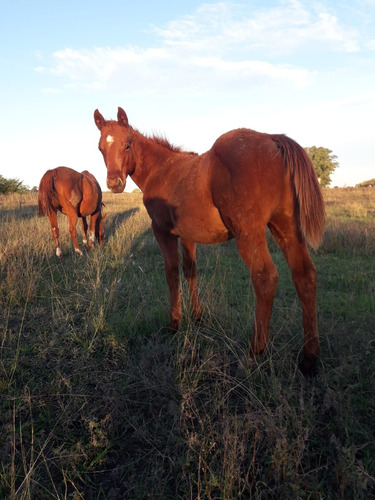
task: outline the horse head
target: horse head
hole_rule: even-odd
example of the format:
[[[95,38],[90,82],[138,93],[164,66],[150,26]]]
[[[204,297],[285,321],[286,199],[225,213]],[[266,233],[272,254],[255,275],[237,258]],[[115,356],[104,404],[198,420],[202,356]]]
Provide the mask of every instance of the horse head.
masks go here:
[[[117,121],[106,121],[97,109],[94,113],[94,119],[97,126],[101,133],[99,144],[99,149],[102,153],[107,169],[107,187],[114,193],[120,193],[124,191],[126,183],[126,177],[134,172],[135,164],[135,159],[132,146],[132,135],[133,129],[129,125],[127,116],[124,110],[119,107],[118,110]]]

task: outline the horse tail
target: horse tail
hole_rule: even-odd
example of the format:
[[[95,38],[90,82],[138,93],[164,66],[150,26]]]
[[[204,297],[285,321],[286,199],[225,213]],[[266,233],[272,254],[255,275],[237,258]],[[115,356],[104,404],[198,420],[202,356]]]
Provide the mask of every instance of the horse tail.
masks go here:
[[[289,169],[291,177],[291,181],[295,199],[297,221],[303,234],[310,245],[316,249],[320,245],[323,236],[325,221],[325,211],[324,202],[318,179],[312,163],[306,152],[300,145],[290,138],[284,135],[272,135],[272,138],[280,150],[283,157],[285,167]]]
[[[38,192],[38,200],[39,216],[51,215],[49,214],[53,211],[53,203],[52,203],[55,191],[54,181],[56,176],[56,169],[52,169],[47,171],[43,176],[40,182]]]

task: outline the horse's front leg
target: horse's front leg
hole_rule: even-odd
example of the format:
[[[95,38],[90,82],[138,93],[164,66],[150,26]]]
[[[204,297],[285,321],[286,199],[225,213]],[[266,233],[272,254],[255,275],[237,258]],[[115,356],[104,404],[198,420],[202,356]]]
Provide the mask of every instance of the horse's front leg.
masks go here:
[[[62,254],[61,247],[60,249],[59,235],[59,231],[57,221],[57,212],[52,211],[49,215],[48,215],[52,233],[55,242],[56,248],[56,253],[57,257],[61,258]]]
[[[183,270],[185,277],[188,281],[191,297],[191,304],[193,313],[196,319],[196,321],[200,321],[202,316],[203,311],[203,307],[199,299],[197,288],[197,276],[196,253],[196,243],[180,239],[182,249],[183,263]]]
[[[178,237],[166,232],[159,230],[153,223],[152,227],[154,234],[163,254],[165,269],[166,280],[169,288],[171,305],[170,320],[170,327],[175,330],[177,330],[182,317],[180,293],[179,290],[179,265],[178,242]]]

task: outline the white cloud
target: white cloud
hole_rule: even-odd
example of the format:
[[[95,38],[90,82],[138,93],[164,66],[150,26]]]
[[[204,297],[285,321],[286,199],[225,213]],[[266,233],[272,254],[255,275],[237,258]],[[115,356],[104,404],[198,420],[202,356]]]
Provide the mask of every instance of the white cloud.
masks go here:
[[[128,48],[96,48],[81,51],[69,49],[61,50],[53,54],[55,62],[50,69],[38,67],[37,71],[47,71],[54,75],[68,80],[67,88],[79,88],[99,90],[122,90],[129,93],[165,93],[188,90],[190,94],[215,91],[219,93],[227,87],[228,81],[232,81],[235,88],[245,90],[257,84],[273,84],[278,86],[284,82],[297,88],[307,85],[309,81],[309,70],[285,64],[273,64],[266,61],[250,60],[231,61],[216,55],[199,56],[195,54],[182,57],[177,50]]]
[[[285,2],[281,2],[280,6],[253,11],[250,4],[241,6],[223,3],[211,4],[204,4],[192,15],[186,16],[179,20],[172,21],[162,28],[155,28],[156,33],[163,39],[166,45],[173,46],[190,50],[227,52],[234,47],[242,46],[242,48],[263,50],[270,55],[279,54],[288,54],[302,46],[319,43],[329,44],[327,48],[351,52],[358,49],[356,31],[341,26],[336,16],[329,13],[320,6],[320,10],[306,10],[300,1],[292,0]]]
[[[123,81],[116,83],[119,71],[124,76],[129,75],[124,84],[136,89],[140,80],[147,78],[159,65],[171,60],[171,56],[163,49],[144,49],[132,47],[128,48],[101,48],[97,47],[92,49],[75,50],[70,48],[57,51],[53,54],[54,62],[51,67],[37,67],[36,71],[49,73],[56,76],[70,80],[70,87],[83,87],[87,89],[106,90],[117,85],[124,85]],[[138,81],[133,83],[130,78]]]
[[[369,50],[374,51],[375,51],[375,39],[371,39],[367,41],[366,46]]]
[[[300,47],[312,46],[315,51],[324,48],[326,54],[327,50],[355,51],[358,47],[355,32],[342,28],[337,18],[324,10],[307,10],[299,0],[281,1],[277,7],[254,10],[251,5],[224,3],[204,4],[191,15],[169,22],[163,27],[154,27],[153,31],[159,38],[152,47],[144,48],[137,46],[96,48],[79,50],[68,48],[54,52],[52,66],[39,66],[36,71],[42,71],[60,78],[65,84],[66,89],[82,88],[86,90],[116,90],[136,94],[168,93],[189,91],[190,95],[201,95],[208,92],[219,94],[227,89],[230,80],[234,89],[246,91],[250,88],[259,85],[279,88],[286,85],[298,89],[309,85],[312,76],[307,69],[289,59],[287,65],[275,57],[298,51]]]
[[[251,81],[254,82],[255,78],[268,79],[283,80],[293,84],[296,87],[302,87],[307,85],[309,81],[310,73],[307,69],[296,68],[285,64],[274,64],[264,61],[249,60],[243,61],[228,61],[213,57],[197,57],[191,61],[197,68],[200,67],[212,71],[215,76],[226,77],[237,82],[244,81],[244,83]]]

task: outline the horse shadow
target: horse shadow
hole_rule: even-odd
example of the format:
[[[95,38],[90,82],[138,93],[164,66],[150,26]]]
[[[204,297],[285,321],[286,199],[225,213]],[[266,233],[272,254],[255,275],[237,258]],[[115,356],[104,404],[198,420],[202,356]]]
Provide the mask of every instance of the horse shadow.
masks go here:
[[[137,207],[135,207],[120,213],[117,213],[113,215],[107,214],[111,217],[107,217],[105,221],[105,235],[106,239],[109,237],[113,237],[118,230],[119,226],[136,214],[140,209]]]

